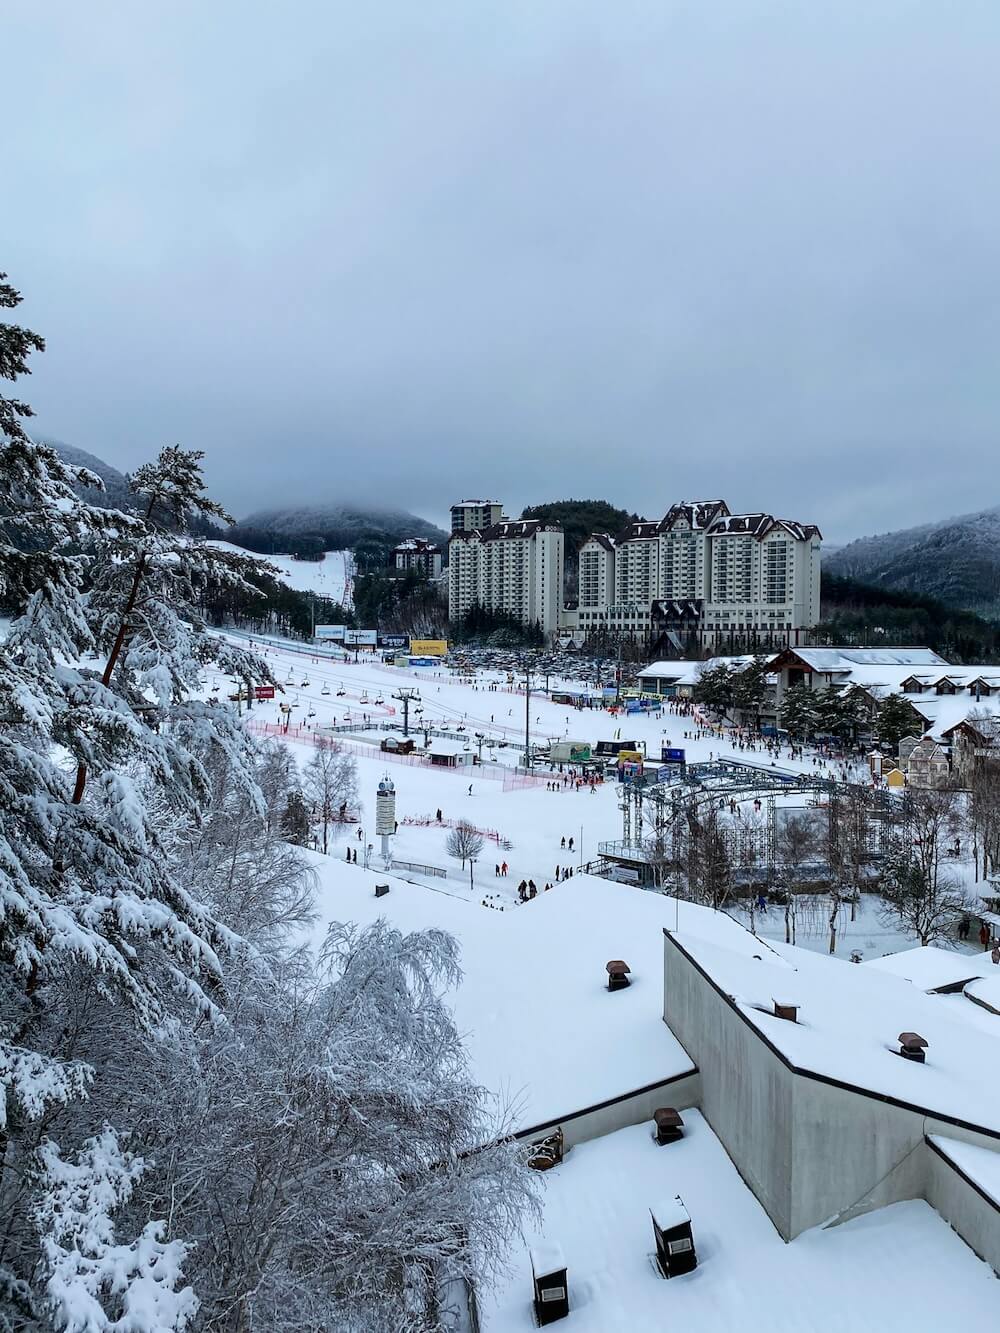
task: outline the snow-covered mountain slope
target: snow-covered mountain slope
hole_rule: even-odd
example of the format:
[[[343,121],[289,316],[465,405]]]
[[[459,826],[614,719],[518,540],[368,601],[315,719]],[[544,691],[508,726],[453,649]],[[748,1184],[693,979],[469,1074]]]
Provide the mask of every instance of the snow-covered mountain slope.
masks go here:
[[[212,540],[209,544],[220,549],[259,559],[278,568],[281,580],[295,591],[309,592],[341,604],[346,608],[351,606],[354,571],[353,555],[350,551],[327,551],[321,561],[300,560],[288,555],[260,555],[223,541]]]
[[[974,611],[993,619],[1000,619],[1000,508],[991,508],[980,512],[878,536],[859,539],[824,557],[824,569],[829,573],[854,578],[863,582],[933,596],[953,606]]]

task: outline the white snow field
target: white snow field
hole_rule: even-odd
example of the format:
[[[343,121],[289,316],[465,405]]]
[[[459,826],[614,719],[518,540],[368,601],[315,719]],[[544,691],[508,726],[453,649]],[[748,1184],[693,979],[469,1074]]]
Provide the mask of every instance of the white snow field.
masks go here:
[[[997,1282],[992,1273],[925,1201],[901,1202],[836,1227],[808,1231],[786,1245],[698,1111],[684,1111],[685,1136],[681,1142],[658,1148],[646,1124],[572,1147],[562,1163],[546,1174],[544,1241],[561,1249],[567,1265],[570,1314],[559,1326],[575,1333],[814,1333],[870,1333],[876,1329],[920,1333],[956,1329],[978,1333],[996,1329]],[[480,1293],[483,1333],[526,1333],[534,1327],[529,1235],[527,1245],[516,1252],[510,1273],[495,1290]],[[679,1193],[691,1218],[698,1267],[693,1273],[664,1280],[655,1269],[650,1206]]]
[[[477,901],[489,893],[498,905],[516,905],[520,879],[534,879],[539,892],[555,879],[556,868],[579,867],[597,855],[597,842],[622,838],[622,821],[615,785],[547,791],[546,782],[561,775],[543,769],[536,779],[512,777],[524,747],[525,697],[501,675],[480,675],[475,684],[463,683],[444,667],[400,668],[384,664],[376,654],[361,652],[357,661],[281,641],[254,639],[286,691],[270,703],[254,704],[249,725],[259,734],[281,735],[305,764],[318,729],[336,725],[371,725],[365,732],[336,738],[358,758],[363,827],[373,814],[375,786],[388,771],[397,789],[398,836],[393,840],[393,857],[446,870],[446,882],[404,869],[400,873]],[[628,716],[555,704],[533,690],[528,711],[532,741],[561,739],[638,741],[653,758],[667,744],[684,748],[691,762],[720,757],[771,765],[766,753],[734,749],[733,740],[666,708],[661,716]],[[378,753],[379,723],[402,720],[401,705],[391,697],[401,686],[420,689],[424,723],[451,729],[452,742],[432,738],[432,748],[479,751],[478,734],[498,743],[492,752],[484,742],[482,766],[440,769]],[[867,960],[914,944],[913,937],[880,919],[878,900],[865,895],[853,923],[847,905],[841,907],[836,954],[845,958],[858,949]],[[470,894],[468,877],[446,853],[447,822],[465,818],[513,843],[511,850],[488,842],[475,869],[475,889]],[[826,952],[828,911],[825,898],[814,912],[800,905],[797,941],[800,947]],[[784,940],[783,911],[776,905],[756,920],[758,932],[765,938]],[[781,766],[806,772],[840,773],[844,766],[790,759],[784,750]],[[493,868],[506,859],[510,868],[506,879],[497,880]],[[291,705],[289,732],[285,735],[280,703]],[[209,672],[224,698],[229,682]],[[411,709],[411,733],[423,742]],[[440,808],[446,822],[437,826],[434,816]],[[574,841],[572,852],[560,844],[563,838]]]
[[[349,608],[351,604],[351,592],[354,568],[352,554],[349,550],[325,552],[323,561],[298,560],[287,554],[263,555],[220,540],[211,540],[207,545],[245,556],[254,557],[273,565],[280,571],[280,580],[296,591],[314,593]]]

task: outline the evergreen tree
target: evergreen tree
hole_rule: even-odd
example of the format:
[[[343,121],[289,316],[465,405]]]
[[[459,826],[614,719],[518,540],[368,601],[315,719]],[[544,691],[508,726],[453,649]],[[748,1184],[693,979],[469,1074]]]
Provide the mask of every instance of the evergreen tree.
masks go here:
[[[36,1169],[47,1121],[61,1105],[84,1095],[95,1069],[77,1058],[61,1013],[67,994],[89,984],[116,1003],[138,1030],[156,1031],[178,989],[205,1015],[214,1013],[221,976],[219,956],[231,938],[171,875],[147,798],[153,793],[170,812],[196,819],[209,784],[194,743],[223,746],[247,799],[255,799],[244,761],[249,745],[231,711],[190,700],[200,664],[210,660],[244,678],[269,679],[267,665],[202,633],[196,602],[212,558],[192,552],[190,539],[161,534],[190,511],[219,512],[201,497],[197,456],[173,449],[135,476],[136,491],[148,501],[143,517],[89,506],[74,487],[101,485],[93,474],[64,465],[51,448],[31,442],[21,423],[30,410],[15,399],[3,399],[0,409],[0,580],[4,600],[22,610],[0,647],[0,1149],[0,1248],[7,1266],[0,1273],[0,1320],[28,1301],[49,1309],[52,1294],[37,1290],[40,1259],[37,1219],[45,1215],[45,1174]],[[23,373],[25,353],[42,345],[37,336],[12,326],[0,326],[0,374],[10,380]],[[225,564],[224,578],[239,578],[238,559]],[[9,308],[20,298],[5,286],[0,298]],[[103,671],[78,664],[103,654]]]
[[[720,662],[716,666],[705,668],[700,674],[693,690],[694,702],[713,709],[721,714],[725,714],[733,705],[735,688],[734,683],[734,671],[728,663]]]
[[[782,698],[780,713],[780,725],[792,736],[798,738],[808,738],[815,734],[818,715],[813,691],[799,681],[787,689]]]
[[[909,701],[897,693],[890,693],[877,704],[875,712],[875,735],[880,745],[887,748],[894,754],[898,752],[899,742],[907,735],[922,735],[926,725],[925,721]]]

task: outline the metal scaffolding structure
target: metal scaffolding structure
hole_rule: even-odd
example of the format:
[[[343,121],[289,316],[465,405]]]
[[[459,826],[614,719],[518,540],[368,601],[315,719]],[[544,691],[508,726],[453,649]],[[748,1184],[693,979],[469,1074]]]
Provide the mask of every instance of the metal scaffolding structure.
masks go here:
[[[783,813],[796,806],[812,809],[828,822],[841,817],[845,803],[859,821],[858,847],[866,862],[878,861],[886,851],[906,797],[883,788],[840,782],[817,774],[730,760],[676,766],[655,779],[640,776],[623,785],[618,799],[622,817],[622,840],[599,844],[599,854],[620,863],[648,866],[654,861],[679,865],[683,840],[689,830],[703,825],[714,807],[722,817],[716,823],[737,878],[751,879],[762,874],[772,876],[781,866],[779,823]],[[744,818],[743,810],[748,801],[753,807]]]

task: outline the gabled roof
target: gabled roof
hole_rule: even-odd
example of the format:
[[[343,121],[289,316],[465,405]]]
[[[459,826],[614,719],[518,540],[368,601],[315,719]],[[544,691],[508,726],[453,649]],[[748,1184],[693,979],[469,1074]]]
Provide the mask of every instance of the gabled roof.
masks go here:
[[[589,535],[584,545],[586,545],[590,542],[596,542],[609,552],[614,553],[616,546],[615,540],[609,533],[600,533],[594,532]]]
[[[939,666],[948,667],[946,660],[928,648],[918,647],[850,648],[831,647],[827,648],[799,647],[785,650],[774,660],[796,657],[811,670],[817,672],[849,672],[854,666],[889,666],[918,667]]]
[[[667,532],[682,524],[693,530],[703,530],[708,528],[716,519],[728,515],[730,511],[724,500],[711,500],[709,501],[685,501],[672,505],[658,526],[659,532]]]
[[[783,528],[796,540],[806,540],[822,536],[817,526],[779,518],[763,513],[750,513],[724,516],[713,523],[709,529],[709,536],[740,535],[751,535],[762,541],[774,528]]]
[[[543,523],[539,520],[512,520],[495,524],[485,528],[458,532],[452,535],[451,541],[477,541],[488,542],[502,540],[511,540],[531,537],[542,531],[561,531],[561,529]]]

